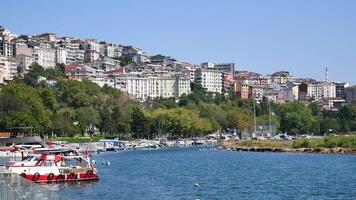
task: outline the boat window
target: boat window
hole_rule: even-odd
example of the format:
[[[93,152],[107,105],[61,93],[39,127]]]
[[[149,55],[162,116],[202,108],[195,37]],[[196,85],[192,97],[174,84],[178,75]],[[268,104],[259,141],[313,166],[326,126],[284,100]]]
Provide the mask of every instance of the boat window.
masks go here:
[[[52,161],[46,161],[44,164],[44,166],[48,167],[53,166],[54,166],[54,162]]]
[[[35,157],[33,156],[28,156],[26,160],[27,161],[33,161],[31,160]],[[34,161],[35,161],[35,160],[34,159]]]

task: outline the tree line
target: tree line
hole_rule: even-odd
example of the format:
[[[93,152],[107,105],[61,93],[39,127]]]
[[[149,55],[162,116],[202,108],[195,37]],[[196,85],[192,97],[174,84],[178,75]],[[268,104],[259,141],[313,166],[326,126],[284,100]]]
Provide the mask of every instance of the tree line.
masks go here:
[[[199,137],[210,133],[221,132],[231,129],[235,129],[239,132],[252,132],[254,123],[254,103],[258,124],[269,125],[269,107],[272,112],[272,123],[281,132],[297,134],[309,133],[322,134],[331,130],[337,133],[344,132],[356,131],[356,105],[344,105],[338,112],[322,110],[320,105],[314,102],[307,106],[300,102],[289,102],[280,105],[269,102],[265,97],[258,105],[251,100],[238,99],[233,95],[227,96],[205,92],[199,85],[193,85],[191,94],[182,96],[179,100],[173,99],[157,99],[148,101],[143,105],[133,99],[127,94],[116,89],[105,86],[101,87],[89,81],[82,81],[68,80],[63,72],[64,65],[58,65],[53,69],[43,69],[40,65],[34,64],[31,71],[22,78],[18,77],[0,90],[0,129],[5,130],[12,127],[31,126],[38,132],[46,134],[54,133],[60,136],[72,137],[77,135],[94,134],[98,132],[101,134],[123,138],[152,138],[161,137],[178,138]],[[56,82],[40,81],[42,77]]]

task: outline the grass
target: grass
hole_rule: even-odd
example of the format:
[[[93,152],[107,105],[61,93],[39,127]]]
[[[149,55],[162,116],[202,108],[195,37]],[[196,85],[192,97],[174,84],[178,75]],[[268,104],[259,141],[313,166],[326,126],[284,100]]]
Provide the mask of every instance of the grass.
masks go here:
[[[291,148],[293,143],[292,141],[260,141],[252,140],[249,140],[245,141],[238,141],[235,143],[239,146],[250,147],[255,147],[272,148]]]
[[[296,148],[333,148],[340,147],[347,148],[356,149],[356,136],[328,136],[322,139],[312,140],[297,140],[293,142],[293,147]]]
[[[332,148],[341,147],[345,148],[356,149],[356,135],[352,135],[354,136],[328,136],[324,138],[320,139],[310,140],[304,139],[300,139],[292,141],[260,141],[252,140],[242,141],[238,141],[234,143],[229,145],[229,146],[234,147],[232,146],[249,147],[272,148]]]

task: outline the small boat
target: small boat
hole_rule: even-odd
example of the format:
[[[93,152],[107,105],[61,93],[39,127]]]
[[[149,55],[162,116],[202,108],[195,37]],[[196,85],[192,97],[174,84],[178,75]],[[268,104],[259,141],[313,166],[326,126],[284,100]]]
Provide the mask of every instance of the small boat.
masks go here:
[[[52,155],[46,154],[42,154],[36,163],[24,161],[20,166],[18,163],[10,164],[6,165],[6,167],[10,172],[19,174],[23,177],[31,181],[36,182],[57,182],[74,181],[97,180],[99,179],[96,169],[91,161],[89,156],[85,155],[79,156],[80,155],[70,156]]]

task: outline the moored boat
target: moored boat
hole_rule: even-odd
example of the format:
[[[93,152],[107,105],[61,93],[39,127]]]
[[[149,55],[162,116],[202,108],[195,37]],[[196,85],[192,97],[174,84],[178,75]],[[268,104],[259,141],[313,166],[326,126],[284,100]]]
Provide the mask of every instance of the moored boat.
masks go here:
[[[25,178],[31,181],[38,182],[55,182],[74,181],[97,180],[99,179],[96,169],[91,161],[89,156],[84,155],[80,156],[66,156],[54,155],[42,154],[39,159],[35,164],[29,162],[25,162],[21,165],[6,165],[7,168],[10,172],[19,174]]]

